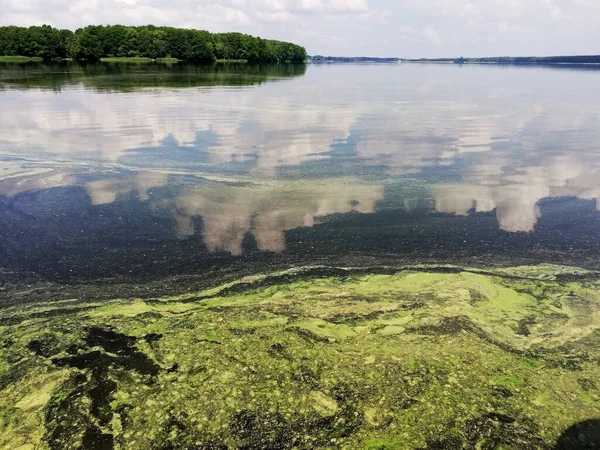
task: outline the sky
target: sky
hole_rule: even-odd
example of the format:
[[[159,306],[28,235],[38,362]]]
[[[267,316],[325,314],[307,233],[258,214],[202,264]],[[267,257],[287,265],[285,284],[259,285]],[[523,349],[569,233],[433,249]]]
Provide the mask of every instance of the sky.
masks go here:
[[[305,46],[309,54],[341,56],[392,56],[406,58],[426,57],[537,56],[600,53],[600,0],[219,0],[0,0],[0,25],[19,25],[24,26],[46,24],[61,28],[75,29],[89,24],[162,25],[209,30],[214,32],[237,31],[272,39],[291,41]]]

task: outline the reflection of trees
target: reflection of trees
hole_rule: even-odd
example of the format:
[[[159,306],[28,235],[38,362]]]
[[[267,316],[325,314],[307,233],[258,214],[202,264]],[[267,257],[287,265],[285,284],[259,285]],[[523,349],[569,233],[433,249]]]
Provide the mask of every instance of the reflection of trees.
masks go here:
[[[210,251],[226,251],[238,256],[242,251],[242,243],[247,233],[252,233],[259,249],[276,252],[285,250],[284,231],[304,226],[312,227],[317,218],[331,214],[352,212],[369,213],[374,211],[376,202],[383,199],[383,186],[338,181],[316,182],[308,185],[296,183],[282,183],[272,186],[255,186],[251,187],[217,186],[210,189],[204,188],[193,189],[175,200],[175,215],[178,237],[184,238],[195,233],[194,218],[201,217],[203,225],[202,232],[203,240]]]
[[[142,89],[164,87],[176,88],[222,86],[249,86],[302,75],[306,72],[306,64],[247,64],[223,63],[203,65],[180,63],[174,65],[154,64],[109,63],[80,65],[75,63],[45,63],[43,64],[4,64],[0,66],[0,82],[12,87],[25,89],[36,88],[60,90],[66,87],[82,84],[87,87],[102,91],[129,92]]]

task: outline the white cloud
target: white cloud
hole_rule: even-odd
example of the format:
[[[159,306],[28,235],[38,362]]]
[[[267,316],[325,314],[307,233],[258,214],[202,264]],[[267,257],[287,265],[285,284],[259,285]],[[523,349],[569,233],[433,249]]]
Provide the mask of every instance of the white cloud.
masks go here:
[[[532,30],[528,28],[503,21],[498,24],[498,30],[502,33],[532,33]]]
[[[596,44],[600,39],[600,29],[597,25],[600,8],[600,0],[402,0],[397,2],[382,0],[0,0],[0,25],[37,25],[46,23],[62,28],[74,29],[90,24],[121,24],[130,25],[153,24],[205,29],[212,31],[240,31],[269,38],[294,41],[306,46],[310,54],[394,56],[408,57],[579,54],[598,53]],[[333,34],[343,39],[329,39]]]
[[[291,17],[290,13],[286,11],[268,12],[259,12],[255,13],[258,20],[264,22],[281,22],[288,21]]]
[[[546,9],[548,13],[553,19],[558,20],[564,17],[564,13],[560,7],[552,0],[542,0],[542,2]]]
[[[283,1],[277,0],[261,0],[259,7],[262,11],[263,10],[271,12],[285,12],[287,9]]]
[[[423,36],[428,40],[433,43],[437,45],[439,45],[443,43],[443,41],[440,37],[435,27],[429,24],[424,27],[424,28],[422,32]]]
[[[77,0],[72,3],[74,9],[79,10],[87,10],[94,9],[98,7],[98,0]]]
[[[366,0],[300,0],[293,3],[295,5],[293,9],[300,12],[317,13],[332,13],[336,14],[341,13],[341,14],[350,13],[363,13],[368,11],[369,7]]]
[[[250,17],[243,11],[230,7],[224,6],[217,4],[210,4],[206,5],[199,5],[197,6],[199,18],[209,22],[211,21],[236,25],[246,25],[251,23]]]

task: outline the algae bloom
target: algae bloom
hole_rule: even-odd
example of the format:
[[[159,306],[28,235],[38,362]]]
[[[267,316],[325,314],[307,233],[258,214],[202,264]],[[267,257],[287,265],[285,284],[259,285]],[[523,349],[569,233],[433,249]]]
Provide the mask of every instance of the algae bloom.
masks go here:
[[[412,449],[561,449],[598,448],[600,407],[600,273],[554,265],[488,270],[422,266],[399,269],[331,269],[314,267],[249,278],[186,296],[86,303],[75,300],[4,308],[0,322],[0,448],[13,449]]]

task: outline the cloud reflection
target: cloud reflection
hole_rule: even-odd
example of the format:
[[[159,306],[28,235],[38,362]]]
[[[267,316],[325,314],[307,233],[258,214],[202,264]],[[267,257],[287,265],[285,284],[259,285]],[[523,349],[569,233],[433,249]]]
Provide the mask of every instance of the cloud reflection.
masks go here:
[[[172,198],[150,196],[150,189],[167,186],[169,180],[166,175],[146,172],[92,181],[84,184],[92,205],[105,205],[113,203],[121,196],[135,192],[140,201],[149,201],[152,206],[170,211],[174,220],[176,238],[185,239],[199,232],[209,252],[223,251],[237,256],[242,254],[242,244],[249,233],[253,236],[259,249],[264,251],[281,252],[286,249],[285,232],[300,227],[313,227],[320,217],[351,212],[374,213],[376,204],[384,198],[384,189],[382,185],[362,183],[356,180],[344,179],[305,182],[289,181],[272,182],[268,184],[235,184],[220,182],[205,182],[196,185],[187,183],[176,189],[182,191]]]
[[[109,204],[115,202],[119,195],[126,194],[133,191],[137,193],[138,197],[141,201],[145,201],[149,200],[149,189],[156,187],[166,186],[168,182],[168,176],[162,173],[142,172],[130,177],[102,179],[86,183],[85,188],[91,200],[92,205],[100,205]]]
[[[39,169],[37,170],[33,169],[27,173],[0,179],[0,194],[9,197],[13,197],[25,192],[49,189],[58,187],[69,186],[75,184],[76,180],[75,176],[68,172]],[[0,163],[0,168],[4,165]]]
[[[150,188],[170,185],[168,177],[155,172],[176,174],[237,173],[262,184],[258,187],[221,187],[213,193],[202,188],[189,188],[171,204],[180,238],[195,234],[198,218],[202,217],[203,237],[209,249],[239,254],[245,236],[250,232],[262,250],[279,251],[285,248],[284,231],[310,225],[321,216],[352,211],[373,212],[374,204],[384,196],[380,186],[386,178],[417,179],[430,189],[437,212],[461,215],[495,211],[500,229],[510,232],[531,232],[540,218],[539,201],[547,197],[568,196],[600,201],[600,104],[588,99],[600,96],[599,85],[589,74],[525,69],[434,67],[395,67],[375,68],[346,66],[309,69],[303,78],[246,89],[168,89],[108,94],[82,88],[65,88],[59,95],[39,89],[2,91],[5,113],[0,124],[1,156],[18,157],[52,166],[53,159],[65,166],[124,168],[139,172],[131,178],[98,179],[84,185],[94,205],[109,204],[128,192],[136,192],[142,201],[148,200]],[[5,195],[74,183],[71,175],[58,171],[1,183]],[[320,170],[332,177],[368,172],[379,178],[377,182],[340,184],[307,180],[308,187],[281,182],[282,172],[291,166],[302,176],[312,177]],[[560,82],[564,89],[553,89]]]
[[[350,212],[371,213],[375,211],[375,204],[383,199],[383,186],[364,184],[353,182],[331,180],[326,182],[296,183],[283,183],[273,186],[253,186],[249,187],[229,186],[221,186],[211,189],[199,187],[177,198],[174,203],[178,238],[183,239],[196,233],[195,218],[202,218],[202,238],[210,252],[223,251],[239,256],[242,252],[242,245],[245,237],[249,232],[253,236],[259,249],[274,252],[283,252],[286,247],[284,231],[302,227],[313,227],[318,218],[337,213],[341,214]]]
[[[544,166],[511,167],[499,165],[495,167],[486,165],[486,184],[465,183],[436,185],[432,187],[437,212],[466,215],[472,211],[479,212],[487,212],[495,210],[499,226],[502,230],[510,232],[532,232],[541,214],[538,204],[543,198],[566,196],[576,197],[581,199],[596,200],[596,208],[600,211],[600,165],[584,165],[569,158],[562,157],[554,159]],[[479,178],[480,174],[473,168],[477,175],[473,178]]]

